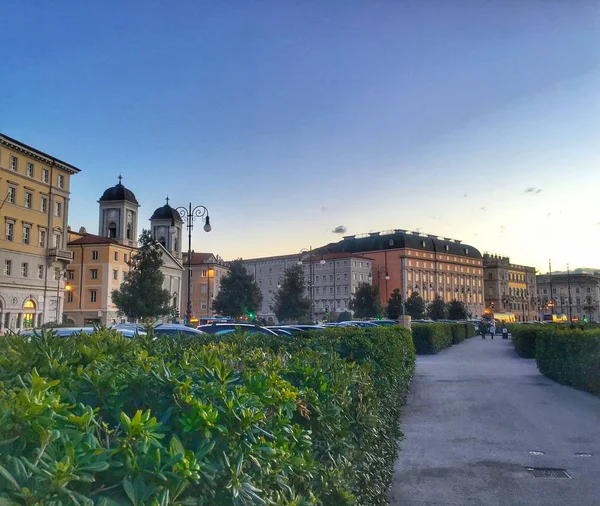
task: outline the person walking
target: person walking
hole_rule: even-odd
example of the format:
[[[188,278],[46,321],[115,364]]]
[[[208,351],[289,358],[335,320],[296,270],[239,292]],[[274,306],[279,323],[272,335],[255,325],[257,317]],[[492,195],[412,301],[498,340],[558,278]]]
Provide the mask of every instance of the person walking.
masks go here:
[[[502,333],[502,339],[508,339],[508,329],[505,323],[503,321],[501,329]]]
[[[492,318],[490,325],[490,329],[491,339],[494,339],[495,332],[496,330],[495,326],[495,322]]]
[[[481,335],[482,339],[485,339],[485,336],[487,328],[486,323],[482,320],[479,324],[479,331]]]

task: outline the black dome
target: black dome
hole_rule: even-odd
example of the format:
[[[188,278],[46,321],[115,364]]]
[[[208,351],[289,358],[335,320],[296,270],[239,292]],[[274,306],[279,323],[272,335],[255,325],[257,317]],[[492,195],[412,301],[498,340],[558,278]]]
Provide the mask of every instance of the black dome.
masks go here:
[[[102,196],[99,200],[100,202],[107,201],[125,201],[133,203],[139,206],[139,204],[133,192],[122,185],[121,180],[121,176],[119,176],[119,183],[113,187],[106,189]]]
[[[167,203],[163,206],[155,210],[153,214],[150,219],[153,220],[172,220],[176,222],[181,222],[183,221],[181,217],[178,212]]]

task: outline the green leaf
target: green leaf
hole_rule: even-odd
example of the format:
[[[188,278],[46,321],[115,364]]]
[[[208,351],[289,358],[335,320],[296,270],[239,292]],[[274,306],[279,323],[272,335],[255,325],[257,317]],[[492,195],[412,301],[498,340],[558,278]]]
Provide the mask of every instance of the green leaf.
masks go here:
[[[10,484],[14,489],[20,491],[20,487],[16,480],[14,478],[6,468],[1,465],[0,466],[0,475],[4,477]]]

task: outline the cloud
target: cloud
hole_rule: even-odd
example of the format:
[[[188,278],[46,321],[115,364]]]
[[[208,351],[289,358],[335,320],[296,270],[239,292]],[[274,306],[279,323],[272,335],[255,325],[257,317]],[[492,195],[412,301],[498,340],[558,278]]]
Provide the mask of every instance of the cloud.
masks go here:
[[[343,234],[347,232],[347,228],[345,226],[341,225],[336,227],[331,231],[331,232],[335,234]]]
[[[468,194],[466,192],[463,197],[466,198]]]
[[[486,211],[486,207],[481,207],[480,210],[482,211]]]
[[[327,211],[327,207],[325,206],[321,206],[320,208],[321,212],[323,212]]]
[[[542,190],[542,189],[535,187],[527,187],[529,188],[525,189],[524,193],[534,194],[535,195],[539,194]]]

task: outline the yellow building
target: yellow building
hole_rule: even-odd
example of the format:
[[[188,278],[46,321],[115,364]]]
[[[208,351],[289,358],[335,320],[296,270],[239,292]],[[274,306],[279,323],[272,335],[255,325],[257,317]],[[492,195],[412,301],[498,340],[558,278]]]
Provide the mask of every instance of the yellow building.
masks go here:
[[[65,267],[71,263],[72,255],[66,248],[70,187],[70,177],[80,172],[79,168],[0,133],[0,218],[5,228],[0,238],[0,331],[27,328],[54,321],[61,321],[64,290],[63,276]]]

